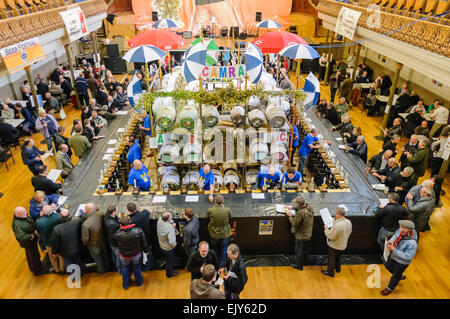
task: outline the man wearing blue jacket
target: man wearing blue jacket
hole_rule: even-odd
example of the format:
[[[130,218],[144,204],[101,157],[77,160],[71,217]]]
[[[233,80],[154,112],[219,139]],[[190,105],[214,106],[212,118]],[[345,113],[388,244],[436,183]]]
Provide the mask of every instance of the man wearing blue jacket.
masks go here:
[[[38,219],[41,215],[42,210],[45,205],[49,205],[55,208],[57,204],[59,196],[58,194],[45,195],[45,192],[41,191],[36,191],[34,196],[30,201],[30,210],[29,208],[30,215],[33,219],[34,220]]]
[[[151,183],[150,178],[148,174],[148,169],[143,165],[141,161],[137,159],[133,161],[133,167],[130,171],[128,177],[128,184],[132,186],[136,183],[136,187],[140,189],[142,191],[148,191],[150,187]]]
[[[417,250],[417,231],[416,233],[414,222],[407,220],[400,220],[399,223],[400,228],[397,230],[387,243],[387,248],[391,251],[385,266],[388,271],[392,274],[392,276],[388,285],[381,293],[384,296],[391,294],[400,281],[406,279],[403,273],[411,262]]]
[[[142,160],[142,151],[138,139],[134,140],[133,136],[128,139],[131,146],[127,155],[127,159],[130,164],[132,164],[136,159],[138,160]]]
[[[293,163],[294,158],[299,142],[298,126],[300,123],[299,119],[296,119],[296,121],[294,126],[293,139],[290,135],[289,146],[291,142],[291,137],[292,139],[292,147],[291,158],[290,162],[291,166],[295,165]]]
[[[265,184],[269,188],[267,189],[272,189],[280,183],[281,177],[279,172],[277,172],[273,166],[269,166],[268,170],[261,169],[257,176],[257,184],[260,189],[262,189]]]

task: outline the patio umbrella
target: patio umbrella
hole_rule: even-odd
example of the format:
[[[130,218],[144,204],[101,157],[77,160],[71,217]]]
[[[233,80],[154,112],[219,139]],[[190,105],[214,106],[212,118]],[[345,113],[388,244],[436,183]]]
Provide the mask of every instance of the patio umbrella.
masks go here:
[[[167,53],[159,48],[152,45],[140,45],[142,46],[135,47],[129,50],[122,58],[128,62],[138,62],[145,63],[161,59],[165,57]]]
[[[182,64],[182,76],[186,79],[187,84],[199,78],[201,72],[206,65],[207,51],[205,45],[200,42],[189,48],[185,53],[184,60]]]
[[[268,19],[270,20],[264,20],[257,24],[257,27],[260,28],[270,29],[281,28],[281,26],[278,22]]]
[[[142,45],[153,45],[163,50],[174,50],[180,48],[185,45],[184,39],[175,33],[166,30],[160,29],[155,30],[148,30],[137,35],[127,42],[130,48],[135,47]]]
[[[206,63],[211,66],[217,63],[217,59],[219,51],[219,48],[214,41],[215,40],[209,39],[211,40],[203,40],[203,45],[205,46],[207,50]],[[192,42],[191,41],[191,46],[201,42],[201,38],[199,38]]]
[[[294,59],[313,59],[320,58],[320,56],[316,50],[308,45],[300,44],[294,44],[296,45],[291,45],[283,49],[278,53],[282,56]]]
[[[260,48],[262,53],[278,53],[284,48],[290,45],[297,44],[303,44],[307,45],[308,43],[303,39],[295,34],[283,31],[273,31],[260,36],[251,43],[256,45]]]
[[[157,21],[154,25],[154,27],[157,29],[163,29],[176,28],[177,26],[175,22],[173,20],[169,19],[164,19]]]
[[[262,75],[263,65],[263,58],[262,54],[260,50],[255,44],[249,43],[248,47],[245,53],[245,57],[247,74],[251,83],[257,83]]]

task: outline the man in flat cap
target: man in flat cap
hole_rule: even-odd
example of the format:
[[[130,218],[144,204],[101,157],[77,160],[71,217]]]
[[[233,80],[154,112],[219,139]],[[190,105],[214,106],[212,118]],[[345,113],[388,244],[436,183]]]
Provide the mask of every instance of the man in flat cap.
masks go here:
[[[390,239],[387,243],[387,247],[391,252],[385,264],[386,269],[392,274],[392,276],[388,285],[381,293],[384,296],[386,296],[393,292],[393,291],[398,284],[400,280],[406,279],[403,273],[411,262],[417,250],[417,234],[414,222],[407,220],[399,220],[399,228]]]

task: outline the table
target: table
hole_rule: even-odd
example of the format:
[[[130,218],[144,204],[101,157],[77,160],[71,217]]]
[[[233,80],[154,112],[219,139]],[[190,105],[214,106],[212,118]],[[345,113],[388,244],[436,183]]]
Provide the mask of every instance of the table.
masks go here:
[[[336,139],[340,133],[330,131],[332,126],[327,120],[320,120],[315,116],[315,106],[308,114],[324,139],[332,141],[331,149],[348,174],[350,192],[336,192],[292,193],[284,192],[264,193],[264,199],[253,199],[251,193],[237,193],[223,194],[225,205],[231,209],[237,232],[234,241],[238,243],[244,255],[269,255],[292,254],[294,250],[294,237],[290,231],[291,225],[285,215],[276,213],[276,204],[292,203],[296,196],[302,195],[315,211],[313,235],[311,241],[311,253],[322,255],[327,253],[326,239],[323,232],[323,224],[318,210],[328,208],[332,213],[342,203],[350,209],[346,214],[353,224],[353,230],[346,253],[358,258],[361,263],[368,263],[366,257],[377,258],[380,250],[376,240],[379,227],[373,208],[378,205],[380,198],[387,198],[383,192],[373,190],[370,185],[379,183],[374,176],[364,174],[365,164],[358,156],[338,150],[339,143]],[[152,227],[156,227],[157,218],[165,211],[171,212],[176,222],[181,221],[181,208],[191,207],[200,221],[200,236],[202,240],[208,238],[206,211],[212,206],[208,200],[208,195],[200,194],[198,202],[185,204],[186,195],[167,195],[166,203],[153,203],[154,194],[144,193],[138,196],[128,195],[111,195],[93,196],[98,184],[100,172],[104,165],[102,158],[108,146],[107,142],[112,138],[116,138],[118,129],[125,126],[128,116],[121,116],[100,131],[106,138],[98,141],[83,156],[63,185],[64,195],[68,196],[69,209],[72,213],[83,203],[94,202],[104,212],[109,205],[116,205],[119,211],[126,211],[127,203],[134,202],[137,206],[150,211]],[[268,220],[273,222],[272,235],[259,235],[259,226]],[[155,233],[153,243],[155,258],[161,257],[161,253],[158,249],[158,242]],[[177,256],[185,256],[178,236]]]
[[[16,128],[22,123],[26,120],[24,119],[5,119],[5,122],[9,124],[10,124]]]
[[[358,86],[363,89],[369,89],[373,87],[373,83],[354,83],[353,86],[353,88],[357,88]]]
[[[432,114],[428,113],[425,113],[424,116],[423,116],[426,121],[430,122],[434,122],[434,118],[433,120],[431,117]],[[403,119],[407,119],[405,118],[410,114],[412,113],[399,113],[399,117],[400,115]]]

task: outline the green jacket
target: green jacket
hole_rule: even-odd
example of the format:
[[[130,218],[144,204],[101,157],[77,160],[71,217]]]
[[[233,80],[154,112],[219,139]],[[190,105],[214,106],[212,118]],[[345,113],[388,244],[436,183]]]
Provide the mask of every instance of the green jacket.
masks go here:
[[[29,216],[25,218],[19,218],[15,216],[13,217],[12,228],[16,239],[22,248],[27,248],[26,245],[33,241],[34,237],[34,233],[36,229],[36,225],[33,219]]]
[[[83,154],[87,149],[91,148],[91,144],[88,139],[84,136],[79,134],[74,134],[76,135],[72,135],[69,139],[69,146],[73,149],[76,156],[81,157]]]
[[[424,176],[426,170],[428,166],[429,153],[428,149],[420,149],[413,153],[411,157],[407,158],[407,160],[409,164],[406,166],[411,166],[414,170],[414,174],[420,177]]]
[[[230,223],[229,222],[231,217],[231,211],[229,208],[221,206],[215,206],[207,210],[207,217],[209,221],[208,228],[209,234],[211,238],[218,239],[224,239],[230,237],[231,235]]]
[[[36,228],[39,234],[39,244],[43,251],[44,250],[49,246],[51,245],[51,238],[54,226],[55,227],[61,221],[60,214],[58,213],[51,213],[50,215],[46,216],[45,215],[40,217],[36,220]]]
[[[289,216],[289,220],[292,226],[293,230],[295,230],[295,238],[298,240],[306,241],[310,240],[312,235],[313,229],[314,216],[314,212],[312,208],[308,203],[304,208],[299,209],[295,208],[296,212],[295,216]]]

